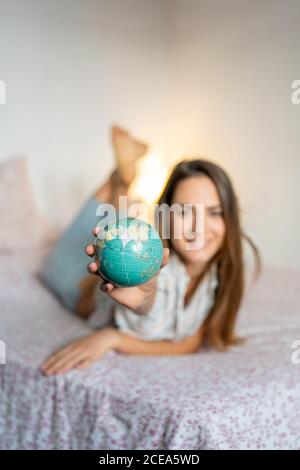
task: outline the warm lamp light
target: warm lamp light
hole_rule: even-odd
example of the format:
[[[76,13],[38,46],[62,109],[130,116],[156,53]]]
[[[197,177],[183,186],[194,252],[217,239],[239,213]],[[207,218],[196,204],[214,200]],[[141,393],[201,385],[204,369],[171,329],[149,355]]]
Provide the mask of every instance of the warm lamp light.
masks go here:
[[[137,167],[137,174],[131,186],[129,196],[134,200],[138,200],[146,204],[151,205],[156,201],[162,190],[165,183],[168,171],[166,166],[161,158],[155,153],[148,154],[139,161]]]

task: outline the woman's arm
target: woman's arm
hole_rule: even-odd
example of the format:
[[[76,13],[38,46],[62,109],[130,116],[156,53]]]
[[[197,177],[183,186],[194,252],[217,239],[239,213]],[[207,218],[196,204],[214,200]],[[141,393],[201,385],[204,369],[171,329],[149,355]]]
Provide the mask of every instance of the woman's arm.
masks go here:
[[[187,337],[179,341],[166,340],[158,341],[147,341],[139,339],[113,328],[108,327],[100,330],[92,334],[71,342],[64,347],[53,354],[42,364],[41,369],[45,375],[49,375],[65,373],[74,368],[84,368],[88,367],[99,359],[104,356],[107,351],[113,350],[127,354],[146,355],[161,355],[190,354],[196,352],[202,344],[202,333],[201,328],[192,336]]]
[[[117,351],[127,354],[146,355],[173,355],[190,354],[198,351],[202,342],[202,329],[200,328],[193,336],[189,336],[179,341],[171,340],[149,341],[142,340],[120,331],[118,333],[118,340],[114,349]]]

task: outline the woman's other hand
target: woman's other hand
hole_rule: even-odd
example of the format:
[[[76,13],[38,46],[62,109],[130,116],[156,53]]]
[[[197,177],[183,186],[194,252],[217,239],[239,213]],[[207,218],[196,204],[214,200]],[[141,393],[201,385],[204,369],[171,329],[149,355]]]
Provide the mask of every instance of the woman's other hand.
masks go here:
[[[113,349],[117,346],[120,339],[120,335],[118,330],[114,328],[105,328],[94,333],[71,342],[64,347],[53,354],[42,364],[41,369],[45,375],[53,375],[65,373],[73,369],[80,369],[87,368],[99,359],[104,356],[107,351]]]

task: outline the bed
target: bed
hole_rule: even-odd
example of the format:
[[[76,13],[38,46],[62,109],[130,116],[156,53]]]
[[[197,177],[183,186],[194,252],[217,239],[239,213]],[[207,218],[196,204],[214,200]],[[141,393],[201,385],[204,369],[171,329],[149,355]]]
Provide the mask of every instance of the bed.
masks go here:
[[[64,375],[44,377],[39,370],[40,364],[52,351],[70,340],[86,334],[90,331],[85,323],[65,309],[38,279],[37,272],[52,242],[43,234],[37,243],[31,236],[23,246],[15,249],[2,248],[0,255],[0,339],[6,343],[6,364],[0,365],[1,398],[0,403],[0,449],[300,449],[300,365],[294,348],[300,338],[300,296],[299,271],[267,267],[258,283],[249,290],[241,309],[238,325],[239,334],[247,338],[246,343],[224,352],[204,350],[192,355],[156,357],[128,356],[111,351],[89,369],[70,372]]]

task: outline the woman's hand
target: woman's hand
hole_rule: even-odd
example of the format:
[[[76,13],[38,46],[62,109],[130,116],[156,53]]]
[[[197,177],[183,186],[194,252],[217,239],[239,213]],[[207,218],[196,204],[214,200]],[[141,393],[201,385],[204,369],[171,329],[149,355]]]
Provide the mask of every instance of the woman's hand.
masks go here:
[[[59,350],[52,355],[42,364],[41,369],[46,376],[66,373],[72,369],[82,369],[88,367],[99,359],[104,356],[107,351],[113,349],[118,352],[127,354],[148,355],[174,355],[191,354],[198,351],[202,343],[203,336],[201,327],[193,336],[186,337],[179,341],[164,340],[152,341],[143,340],[113,328],[106,328],[92,334],[77,340],[73,341],[63,348]]]
[[[114,328],[105,328],[101,330],[77,340],[73,341],[66,346],[56,352],[52,355],[42,364],[41,369],[45,375],[52,375],[65,373],[74,368],[79,369],[87,368],[88,367],[99,359],[104,356],[107,351],[116,348],[120,339],[120,335],[118,330]]]
[[[94,261],[88,264],[88,271],[92,274],[96,274],[102,279],[102,283],[100,285],[100,289],[120,304],[130,309],[138,314],[145,314],[150,310],[155,298],[156,288],[156,281],[161,269],[167,264],[169,253],[169,249],[164,247],[163,258],[160,270],[158,272],[154,277],[145,283],[134,287],[119,287],[105,280],[100,276],[99,271],[100,266],[98,262]],[[90,244],[86,246],[85,252],[88,256],[93,257],[95,250],[94,245]],[[99,232],[99,227],[96,227],[93,231],[93,235],[96,236]]]

